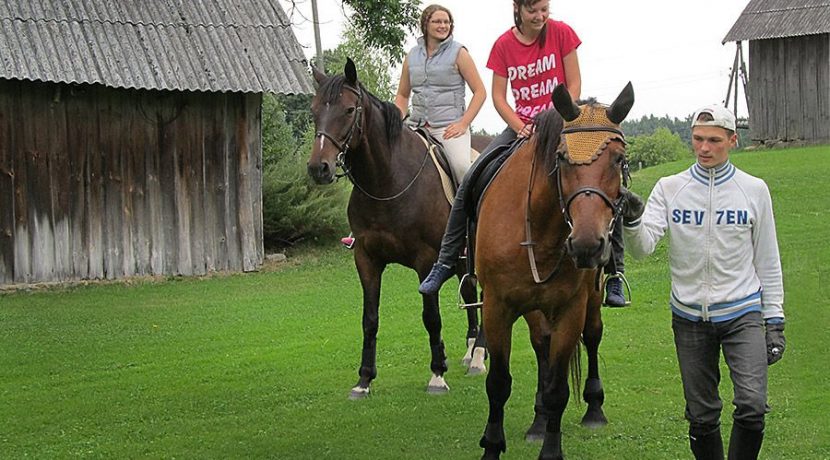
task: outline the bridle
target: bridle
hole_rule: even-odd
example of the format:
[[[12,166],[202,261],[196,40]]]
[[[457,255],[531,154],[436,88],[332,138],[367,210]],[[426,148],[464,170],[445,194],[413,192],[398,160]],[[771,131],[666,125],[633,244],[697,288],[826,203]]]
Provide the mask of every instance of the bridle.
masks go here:
[[[555,174],[560,207],[566,222],[571,229],[573,229],[573,221],[569,210],[572,203],[576,198],[582,195],[588,196],[595,194],[601,198],[607,206],[611,208],[613,214],[609,226],[609,232],[612,232],[616,221],[622,213],[623,196],[622,194],[615,200],[611,200],[606,193],[595,187],[588,186],[580,187],[566,198],[563,195],[560,163],[566,158],[566,153],[561,151],[557,151],[555,163],[549,175]],[[623,132],[616,128],[601,126],[590,126],[586,127],[572,127],[563,129],[561,135],[583,132],[608,132],[616,135],[618,139],[625,143]],[[624,156],[621,164],[622,172],[622,177],[623,185],[627,187],[630,176],[630,172],[628,160]]]
[[[336,168],[340,168],[344,172],[335,174],[336,178],[347,176],[354,182],[351,176],[350,170],[346,167],[345,156],[350,147],[350,143],[356,131],[362,134],[363,128],[363,92],[362,88],[358,83],[357,88],[345,85],[343,87],[353,93],[357,96],[357,102],[354,107],[354,117],[347,133],[343,141],[339,141],[325,131],[319,130],[315,132],[315,141],[318,139],[327,139],[339,150],[336,159]]]
[[[613,215],[609,224],[609,233],[613,232],[615,223],[622,212],[622,206],[623,198],[622,194],[615,200],[611,200],[606,193],[595,187],[586,186],[578,189],[565,199],[562,191],[561,162],[566,159],[566,152],[557,149],[555,163],[548,176],[555,175],[559,202],[565,220],[569,228],[573,230],[573,221],[569,211],[570,205],[579,196],[597,194],[612,210]],[[531,234],[530,205],[536,166],[536,154],[532,161],[529,181],[525,224],[526,230],[526,241],[520,244],[527,248],[531,273],[536,284],[543,284],[551,280],[559,271],[566,254],[564,245],[560,253],[558,259],[551,272],[544,278],[540,277],[537,266],[534,248],[536,244],[533,240]],[[616,135],[615,138],[625,143],[624,134],[619,129],[603,126],[589,126],[585,127],[570,127],[562,130],[561,135],[582,132],[608,132]],[[623,186],[627,186],[630,178],[630,172],[628,160],[624,157],[621,165]],[[601,271],[597,271],[597,284],[598,286]]]
[[[356,88],[346,85],[342,86],[353,93],[357,96],[357,102],[354,107],[354,117],[345,138],[342,142],[337,140],[331,135],[325,131],[321,130],[316,131],[315,136],[315,140],[320,139],[321,144],[325,138],[330,141],[338,150],[335,165],[335,169],[341,169],[341,173],[335,173],[335,178],[347,177],[353,185],[365,195],[370,198],[377,201],[390,201],[399,198],[412,187],[425,168],[427,160],[430,156],[430,149],[427,148],[422,162],[418,171],[409,183],[399,192],[389,196],[383,197],[379,197],[372,194],[365,190],[355,179],[350,169],[347,164],[347,154],[350,148],[350,142],[357,131],[359,137],[363,132],[363,88],[358,84]]]

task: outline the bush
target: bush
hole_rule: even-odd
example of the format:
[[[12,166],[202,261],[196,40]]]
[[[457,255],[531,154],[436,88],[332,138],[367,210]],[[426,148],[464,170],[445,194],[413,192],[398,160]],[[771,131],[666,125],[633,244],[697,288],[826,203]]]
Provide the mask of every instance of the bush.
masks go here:
[[[664,127],[660,127],[655,130],[653,134],[647,135],[634,136],[628,139],[629,144],[627,150],[630,163],[633,169],[637,169],[652,166],[659,164],[687,158],[691,155],[691,150],[681,139],[678,135],[673,133],[668,129]]]
[[[347,230],[346,208],[348,197],[348,188],[343,182],[327,186],[315,185],[306,172],[306,164],[313,137],[313,126],[308,128],[301,139],[294,138],[292,125],[286,121],[286,116],[280,100],[270,95],[265,95],[263,102],[262,127],[263,131],[263,175],[262,186],[264,242],[266,247],[280,247],[291,245],[304,239],[335,235]]]

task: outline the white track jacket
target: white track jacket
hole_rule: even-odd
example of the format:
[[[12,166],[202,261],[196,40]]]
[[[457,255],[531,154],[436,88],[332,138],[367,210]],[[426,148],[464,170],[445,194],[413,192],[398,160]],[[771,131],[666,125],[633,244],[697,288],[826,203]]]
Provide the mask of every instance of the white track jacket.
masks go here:
[[[658,242],[669,231],[669,257],[672,282],[670,304],[673,313],[690,320],[719,322],[730,320],[751,311],[761,311],[765,321],[783,323],[783,281],[770,194],[765,181],[742,172],[728,161],[717,168],[707,169],[696,163],[686,171],[660,179],[649,197],[642,217],[624,227],[625,248],[637,258],[652,254]]]

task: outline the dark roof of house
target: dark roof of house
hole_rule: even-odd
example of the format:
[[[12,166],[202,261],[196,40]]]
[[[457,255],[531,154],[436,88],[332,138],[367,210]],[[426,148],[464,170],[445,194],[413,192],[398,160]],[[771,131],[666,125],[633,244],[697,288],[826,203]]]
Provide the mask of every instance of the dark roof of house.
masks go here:
[[[778,38],[830,33],[830,0],[751,0],[731,29],[723,39],[723,43],[734,41]]]
[[[302,50],[278,1],[270,0],[0,0],[0,78],[52,82],[101,84],[109,87],[214,92],[246,92],[303,93],[314,92]]]

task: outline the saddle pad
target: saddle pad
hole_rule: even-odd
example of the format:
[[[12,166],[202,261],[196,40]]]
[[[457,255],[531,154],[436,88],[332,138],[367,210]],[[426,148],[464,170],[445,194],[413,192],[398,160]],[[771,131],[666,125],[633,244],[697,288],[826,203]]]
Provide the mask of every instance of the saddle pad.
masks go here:
[[[441,143],[436,139],[426,130],[422,128],[412,128],[419,136],[424,143],[438,171],[445,197],[451,205],[453,201],[458,185],[455,181],[451,172],[448,159]]]

